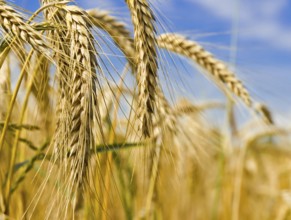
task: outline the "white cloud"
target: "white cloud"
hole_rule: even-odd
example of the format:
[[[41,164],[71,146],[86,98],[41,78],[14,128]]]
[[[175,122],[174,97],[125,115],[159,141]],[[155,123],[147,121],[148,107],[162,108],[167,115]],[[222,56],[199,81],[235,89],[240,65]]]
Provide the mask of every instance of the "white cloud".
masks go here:
[[[282,10],[284,10],[288,3],[288,0],[236,0],[238,1],[230,0],[184,0],[191,3],[201,5],[199,6],[203,7],[208,10],[214,15],[221,19],[227,20],[231,21],[233,18],[239,14],[240,30],[241,30],[240,35],[245,38],[262,40],[274,46],[287,49],[291,49],[291,29],[281,24],[280,17]]]

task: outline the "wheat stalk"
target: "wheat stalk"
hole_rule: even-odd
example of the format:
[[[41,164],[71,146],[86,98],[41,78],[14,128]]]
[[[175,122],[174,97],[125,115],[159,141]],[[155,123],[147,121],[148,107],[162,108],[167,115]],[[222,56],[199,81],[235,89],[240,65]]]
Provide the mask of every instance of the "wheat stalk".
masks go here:
[[[138,103],[137,116],[140,121],[139,130],[141,130],[144,137],[150,137],[152,134],[152,120],[156,106],[155,99],[156,101],[156,91],[158,86],[157,79],[157,59],[156,48],[155,31],[153,23],[154,19],[153,13],[152,13],[146,0],[126,0],[131,13],[131,16],[134,27],[134,42],[135,48],[137,52],[137,82],[139,91],[138,98]]]
[[[0,101],[1,105],[0,114],[0,119],[1,121],[5,118],[7,109],[9,104],[9,97],[11,92],[10,85],[11,84],[10,79],[10,74],[9,57],[6,61],[5,65],[4,67],[0,69]]]
[[[36,50],[43,53],[47,54],[48,48],[44,41],[43,40],[41,34],[40,34],[34,30],[31,26],[24,22],[22,17],[11,7],[7,5],[6,5],[4,1],[0,1],[0,23],[3,28],[8,34],[12,34],[15,37],[20,40],[24,43],[28,43]]]
[[[208,52],[201,46],[195,42],[188,40],[183,36],[177,34],[173,34],[167,33],[169,34],[164,34],[160,35],[157,39],[159,46],[173,52],[190,58],[203,68],[207,70],[211,74],[220,82],[222,82],[227,85],[230,90],[236,95],[242,99],[245,104],[249,107],[253,104],[250,96],[247,90],[244,86],[240,80],[238,80],[234,73],[231,72],[223,62],[215,58],[212,54]]]

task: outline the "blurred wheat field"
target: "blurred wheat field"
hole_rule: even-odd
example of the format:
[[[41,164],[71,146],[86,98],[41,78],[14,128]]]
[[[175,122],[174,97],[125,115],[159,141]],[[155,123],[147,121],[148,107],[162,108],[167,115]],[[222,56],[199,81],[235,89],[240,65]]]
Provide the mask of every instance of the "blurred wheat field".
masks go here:
[[[41,0],[37,11],[29,12],[8,1],[0,1],[1,42],[0,47],[0,219],[158,219],[237,220],[241,219],[284,220],[291,219],[291,170],[290,127],[275,124],[275,117],[278,113],[252,95],[247,83],[240,79],[230,66],[188,36],[166,31],[162,27],[154,5],[146,0],[127,0],[123,2],[131,22],[127,22],[100,8],[86,10],[78,6],[72,1]],[[184,63],[191,63],[192,72],[197,70],[209,80],[209,84],[218,87],[224,99],[198,101],[189,99],[190,90],[179,81],[183,75]],[[182,87],[185,95],[177,94],[176,87]],[[212,118],[222,119],[224,123],[219,123]],[[245,119],[240,119],[240,114],[244,114]]]

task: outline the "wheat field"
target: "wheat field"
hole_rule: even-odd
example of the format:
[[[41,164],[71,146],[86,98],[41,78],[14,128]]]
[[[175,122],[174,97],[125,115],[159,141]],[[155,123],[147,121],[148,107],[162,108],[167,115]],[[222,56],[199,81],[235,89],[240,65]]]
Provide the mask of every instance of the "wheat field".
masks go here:
[[[1,40],[0,45],[0,219],[105,219],[210,220],[291,220],[291,170],[290,127],[276,124],[276,114],[252,92],[248,83],[241,79],[226,61],[220,59],[189,35],[167,31],[167,25],[161,25],[159,10],[152,0],[125,0],[123,13],[127,13],[127,20],[101,8],[84,9],[72,1],[40,0],[36,11],[31,12],[9,1],[0,1]],[[187,86],[179,83],[184,73],[185,65],[189,65],[192,71],[206,77],[210,86],[216,87],[223,99],[211,100],[201,98],[202,102],[193,100]],[[219,123],[212,118],[223,118],[224,123]],[[181,87],[184,93],[179,93],[177,87]]]

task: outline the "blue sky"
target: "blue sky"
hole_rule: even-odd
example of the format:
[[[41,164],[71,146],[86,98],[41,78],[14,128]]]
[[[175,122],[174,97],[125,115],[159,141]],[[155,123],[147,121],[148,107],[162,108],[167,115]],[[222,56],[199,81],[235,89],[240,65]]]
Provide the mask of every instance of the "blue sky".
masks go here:
[[[151,0],[159,21],[163,26],[164,30],[158,32],[172,31],[181,33],[203,44],[206,48],[225,61],[234,64],[238,74],[246,83],[249,87],[254,97],[268,104],[279,113],[284,115],[289,114],[291,117],[291,82],[291,17],[290,13],[291,1],[287,0],[155,0]],[[97,7],[112,11],[115,15],[128,22],[130,21],[124,1],[125,0],[80,0],[76,3],[85,8]],[[36,9],[39,5],[38,0],[15,0],[13,3],[32,11]]]

